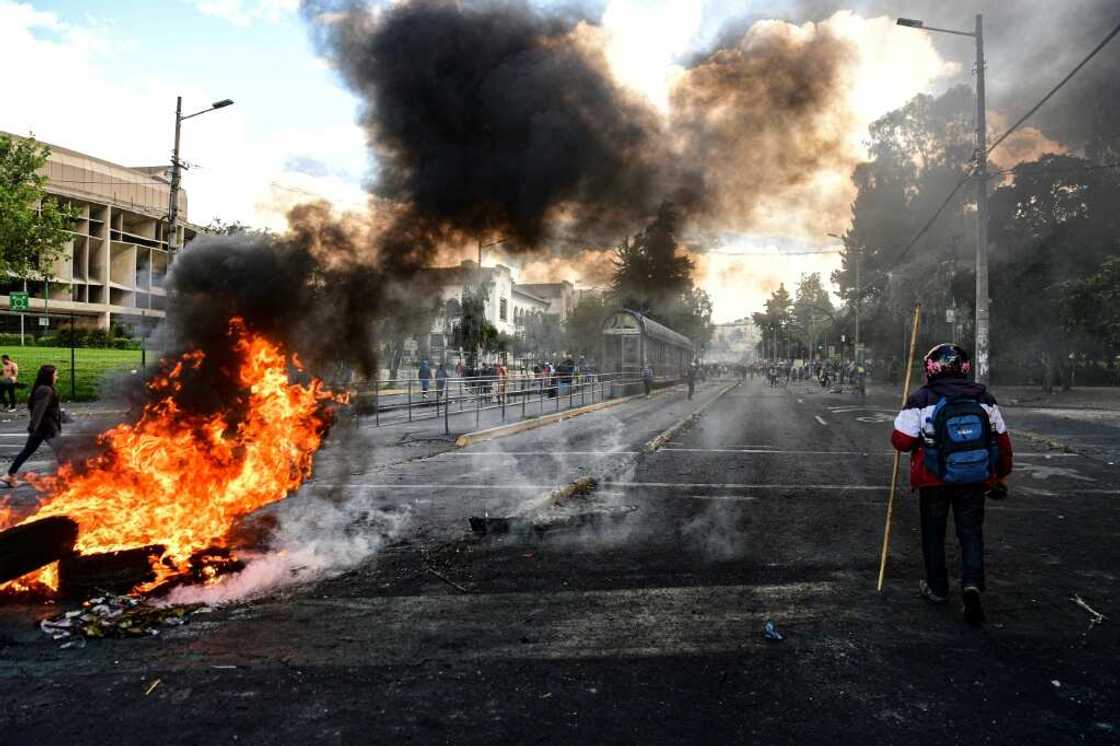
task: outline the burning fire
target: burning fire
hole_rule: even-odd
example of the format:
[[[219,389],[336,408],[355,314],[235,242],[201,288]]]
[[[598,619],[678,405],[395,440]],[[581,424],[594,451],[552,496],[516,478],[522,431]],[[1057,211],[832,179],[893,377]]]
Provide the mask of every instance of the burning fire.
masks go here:
[[[167,576],[188,570],[189,556],[200,550],[220,546],[234,520],[284,497],[311,475],[313,458],[332,416],[326,403],[346,399],[326,390],[318,378],[305,385],[289,382],[289,368],[302,369],[297,357],[287,358],[280,346],[248,330],[237,317],[230,322],[229,336],[240,359],[239,380],[247,393],[244,410],[235,421],[229,411],[201,417],[184,412],[175,401],[185,371],[206,364],[202,350],[184,354],[167,373],[152,380],[148,389],[159,398],[146,405],[137,423],[114,426],[98,438],[105,451],[80,466],[63,465],[55,475],[36,482],[48,494],[37,511],[22,522],[58,515],[69,517],[80,526],[75,550],[84,554],[158,545],[166,547],[162,562],[155,563],[156,585]],[[25,588],[36,582],[57,588],[57,569],[52,565],[10,583]]]

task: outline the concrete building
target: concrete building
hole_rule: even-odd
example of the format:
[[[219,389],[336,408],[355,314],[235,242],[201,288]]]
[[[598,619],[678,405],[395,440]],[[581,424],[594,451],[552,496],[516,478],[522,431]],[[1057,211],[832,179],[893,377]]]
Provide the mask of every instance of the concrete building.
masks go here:
[[[28,315],[50,316],[50,327],[69,322],[72,315],[76,326],[107,328],[114,323],[130,326],[138,333],[165,316],[166,300],[164,281],[169,265],[167,216],[170,198],[169,166],[127,167],[51,144],[51,153],[42,171],[48,178],[46,191],[74,209],[78,217],[70,232],[71,236],[48,281],[27,281],[26,288],[30,295]],[[5,330],[19,329],[18,314],[11,314],[9,292],[25,289],[25,282],[12,278],[0,284],[0,306]],[[179,240],[183,246],[199,231],[187,222],[187,194],[179,191]]]

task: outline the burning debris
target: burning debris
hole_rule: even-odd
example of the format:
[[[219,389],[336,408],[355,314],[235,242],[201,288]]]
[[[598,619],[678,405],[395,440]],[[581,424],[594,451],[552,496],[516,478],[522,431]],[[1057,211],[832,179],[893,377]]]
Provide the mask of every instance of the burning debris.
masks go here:
[[[318,379],[293,384],[290,379],[303,371],[297,358],[287,356],[279,345],[248,329],[237,316],[228,323],[225,342],[232,352],[237,388],[227,391],[227,407],[209,415],[190,410],[186,402],[209,362],[203,350],[185,353],[149,384],[150,400],[136,424],[121,424],[101,435],[102,453],[81,464],[64,464],[55,475],[34,482],[45,495],[36,512],[0,537],[0,579],[19,578],[5,585],[19,591],[42,586],[79,598],[102,589],[123,592],[133,590],[150,591],[171,580],[208,582],[241,565],[225,548],[226,535],[237,519],[286,496],[310,475],[314,455],[332,418],[332,406],[346,398],[327,391]]]

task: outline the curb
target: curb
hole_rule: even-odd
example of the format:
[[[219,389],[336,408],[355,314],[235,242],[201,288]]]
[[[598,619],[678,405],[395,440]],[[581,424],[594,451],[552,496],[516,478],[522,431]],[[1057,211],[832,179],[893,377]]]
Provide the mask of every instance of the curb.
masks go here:
[[[578,493],[587,493],[591,492],[615,474],[630,467],[641,457],[657,450],[674,436],[695,422],[703,412],[729,392],[739,386],[741,382],[735,382],[726,387],[697,409],[678,422],[649,441],[641,448],[638,454],[602,474],[592,477],[582,477],[563,486],[541,494],[524,502],[516,514],[520,516],[552,506],[557,502]]]
[[[726,387],[707,402],[702,405],[695,411],[648,442],[642,447],[640,454],[652,453],[659,449],[676,435],[691,425],[713,404],[741,383],[735,382]]]
[[[461,435],[455,442],[456,447],[461,448],[471,445],[530,430],[584,414],[601,410],[640,398],[645,398],[645,394],[636,394],[631,396],[612,399],[516,422],[497,426]],[[652,395],[658,395],[662,392],[670,390],[675,387],[670,386],[659,390]]]

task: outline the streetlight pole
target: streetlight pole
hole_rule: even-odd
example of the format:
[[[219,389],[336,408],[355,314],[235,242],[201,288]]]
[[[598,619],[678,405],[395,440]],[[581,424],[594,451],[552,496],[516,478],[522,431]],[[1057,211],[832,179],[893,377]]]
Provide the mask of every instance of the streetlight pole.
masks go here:
[[[976,50],[976,90],[977,98],[975,176],[977,188],[977,222],[975,324],[976,381],[987,385],[990,378],[990,313],[987,236],[988,214],[987,185],[988,187],[985,82],[985,61],[983,47],[983,14],[976,14],[974,31],[968,32],[925,26],[922,20],[898,18],[896,23],[901,26],[974,38]]]
[[[172,257],[181,248],[178,244],[178,196],[180,192],[182,163],[180,159],[180,141],[181,125],[183,121],[217,109],[224,108],[235,103],[230,99],[225,99],[215,102],[207,109],[186,116],[182,116],[182,97],[178,95],[175,116],[175,128],[169,203],[168,223],[169,227],[168,245],[169,253]]]

